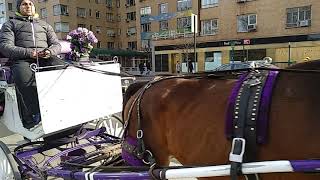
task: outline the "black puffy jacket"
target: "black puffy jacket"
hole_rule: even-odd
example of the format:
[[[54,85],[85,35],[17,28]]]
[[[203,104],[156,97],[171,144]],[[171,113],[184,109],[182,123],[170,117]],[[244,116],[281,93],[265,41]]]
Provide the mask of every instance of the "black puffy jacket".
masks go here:
[[[51,53],[51,55],[58,55],[61,51],[61,46],[55,33],[52,27],[47,23],[35,17],[29,17],[16,15],[14,18],[4,23],[1,29],[0,38],[0,52],[11,60],[30,59],[33,50],[42,51],[40,50],[48,49]]]

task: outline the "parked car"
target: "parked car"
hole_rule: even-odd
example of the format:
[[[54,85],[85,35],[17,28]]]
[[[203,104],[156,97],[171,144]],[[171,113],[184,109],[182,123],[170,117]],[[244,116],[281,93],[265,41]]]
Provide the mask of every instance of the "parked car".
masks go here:
[[[121,77],[122,93],[124,94],[127,89],[128,88],[130,84],[134,83],[136,80],[136,78],[130,74],[123,71],[121,72],[123,75],[127,75],[128,76]]]
[[[249,63],[239,62],[234,62],[232,63],[224,64],[216,68],[215,71],[224,71],[229,70],[244,69],[250,68],[250,64]]]
[[[231,63],[225,64],[222,65],[216,68],[215,71],[224,71],[229,70],[246,69],[251,68],[264,67],[277,68],[276,66],[271,64],[272,60],[271,58],[266,58],[262,60],[248,61],[244,62],[236,61]]]

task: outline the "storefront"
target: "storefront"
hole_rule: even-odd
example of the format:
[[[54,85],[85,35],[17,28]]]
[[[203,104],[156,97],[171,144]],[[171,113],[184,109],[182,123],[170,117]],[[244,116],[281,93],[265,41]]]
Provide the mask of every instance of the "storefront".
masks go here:
[[[310,35],[288,36],[279,37],[261,38],[252,39],[236,40],[213,42],[205,42],[197,44],[197,62],[194,63],[196,67],[197,71],[204,71],[213,70],[222,64],[225,64],[234,61],[260,60],[266,57],[270,57],[274,60],[272,62],[281,67],[285,67],[289,64],[302,62],[305,57],[310,57],[311,60],[320,59],[320,34],[314,34]],[[155,47],[155,52],[156,56],[166,54],[168,61],[168,72],[175,73],[175,65],[178,61],[182,63],[182,71],[186,73],[186,69],[183,64],[186,62],[187,57],[192,60],[194,59],[193,49],[188,50],[189,52],[188,56],[185,54],[186,50],[180,50],[174,45],[169,46],[161,46]],[[156,58],[156,65],[158,60]]]

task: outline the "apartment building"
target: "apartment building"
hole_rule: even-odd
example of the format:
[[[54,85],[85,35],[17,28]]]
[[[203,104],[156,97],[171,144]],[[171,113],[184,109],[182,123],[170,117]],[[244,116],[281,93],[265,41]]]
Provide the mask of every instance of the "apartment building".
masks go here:
[[[268,0],[172,0],[149,1],[145,0],[139,4],[141,10],[139,14],[142,34],[145,30],[152,34],[150,38],[155,50],[155,67],[157,71],[170,72],[174,72],[175,63],[178,61],[183,62],[182,68],[185,73],[187,71],[185,63],[188,58],[196,62],[196,68],[200,71],[213,69],[221,64],[233,61],[258,60],[267,56],[278,62],[286,62],[301,61],[306,57],[313,59],[320,59],[320,18],[318,18],[320,13],[320,0],[292,0],[288,1]],[[191,14],[197,14],[196,52],[194,56],[194,37],[191,31],[193,26]],[[143,9],[148,9],[148,16],[145,18]],[[141,39],[149,39],[142,36]],[[148,28],[145,29],[146,23]]]
[[[15,0],[0,0],[0,29],[2,25],[2,24],[6,22],[9,18],[13,16],[16,10],[16,7]]]
[[[108,50],[113,49],[122,49],[121,53],[127,55],[126,50],[135,50],[147,53],[152,62],[153,70],[157,72],[174,72],[176,61],[182,62],[182,71],[187,71],[185,63],[188,59],[195,61],[195,66],[198,71],[211,70],[220,65],[232,61],[257,60],[267,56],[278,62],[298,62],[307,57],[314,59],[320,59],[320,0],[292,0],[288,1],[268,0],[139,0],[38,0],[37,11],[43,19],[53,26],[59,38],[64,39],[69,31],[78,27],[85,27],[93,31],[100,40],[96,47]],[[14,0],[0,0],[0,25],[3,17],[8,18],[15,10]],[[122,67],[137,68],[139,60],[129,60],[125,58],[121,59]],[[108,55],[114,55],[113,51],[101,51]],[[194,27],[196,33],[191,32]]]

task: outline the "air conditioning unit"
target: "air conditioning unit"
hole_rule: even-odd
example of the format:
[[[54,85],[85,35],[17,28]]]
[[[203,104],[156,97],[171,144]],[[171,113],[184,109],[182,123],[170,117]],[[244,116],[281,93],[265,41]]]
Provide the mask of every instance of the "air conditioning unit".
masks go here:
[[[125,7],[129,7],[130,5],[129,4],[125,4]]]
[[[65,12],[64,15],[69,16],[69,13],[67,12]]]
[[[256,31],[257,27],[256,28],[256,24],[249,24],[248,26],[248,30],[249,32]]]
[[[237,0],[237,3],[244,3],[248,0]]]
[[[130,22],[130,19],[126,19],[126,22]]]
[[[306,27],[310,25],[309,20],[302,20],[304,21],[300,21],[299,24],[300,27]]]

